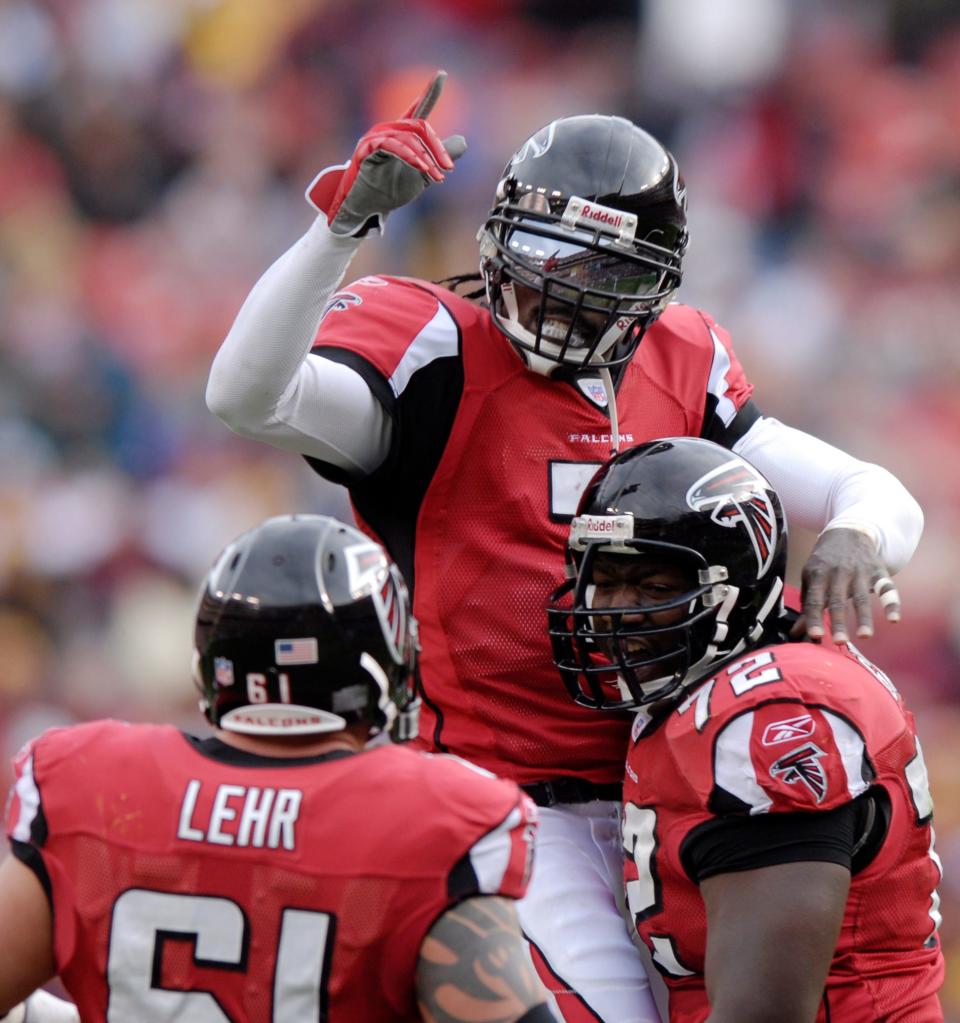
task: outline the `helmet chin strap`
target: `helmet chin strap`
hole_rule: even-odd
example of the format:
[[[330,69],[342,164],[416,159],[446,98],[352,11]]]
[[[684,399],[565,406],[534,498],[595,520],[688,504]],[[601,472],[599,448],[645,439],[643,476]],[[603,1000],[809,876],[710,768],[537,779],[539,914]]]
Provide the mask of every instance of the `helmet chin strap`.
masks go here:
[[[608,366],[596,369],[604,389],[611,426],[611,456],[618,454],[620,450],[619,416],[615,390],[611,373]],[[537,336],[520,323],[518,306],[514,289],[511,283],[503,283],[500,290],[501,301],[508,315],[507,322],[511,328],[533,347],[537,346]],[[549,377],[557,370],[565,366],[569,367],[572,362],[560,363],[515,344],[514,347],[530,370]],[[581,363],[580,373],[587,373],[591,368],[589,363]],[[496,322],[498,318],[493,304],[490,305]],[[615,340],[603,350],[610,350],[616,342]],[[510,335],[504,331],[509,340]]]
[[[601,368],[598,373],[606,395],[611,428],[611,456],[618,455],[620,448],[620,437],[617,401],[611,373],[609,368]]]

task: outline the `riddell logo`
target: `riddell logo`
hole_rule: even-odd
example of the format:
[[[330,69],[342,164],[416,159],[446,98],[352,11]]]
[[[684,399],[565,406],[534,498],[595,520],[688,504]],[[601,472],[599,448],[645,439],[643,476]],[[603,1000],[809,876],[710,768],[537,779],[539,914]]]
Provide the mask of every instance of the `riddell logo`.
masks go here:
[[[615,516],[605,516],[585,515],[581,517],[586,527],[590,530],[591,534],[596,536],[611,535],[615,532],[621,521]]]
[[[583,206],[580,215],[581,218],[595,221],[619,228],[623,223],[623,215],[620,213],[616,213],[604,207],[592,205],[588,203]]]
[[[636,237],[637,221],[636,215],[620,210],[604,206],[577,196],[570,196],[561,219],[562,226],[574,231],[578,226],[587,225],[608,234],[617,236],[618,242],[625,244],[633,241]]]

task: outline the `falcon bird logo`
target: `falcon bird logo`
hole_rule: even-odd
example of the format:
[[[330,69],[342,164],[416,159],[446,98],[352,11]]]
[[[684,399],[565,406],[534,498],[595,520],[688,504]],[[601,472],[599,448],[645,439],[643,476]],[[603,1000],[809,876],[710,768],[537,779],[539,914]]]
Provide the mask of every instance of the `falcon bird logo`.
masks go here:
[[[395,661],[399,664],[406,662],[408,641],[406,609],[409,603],[406,587],[396,567],[389,563],[378,546],[372,543],[363,543],[345,548],[344,553],[347,565],[350,589],[355,598],[366,595],[370,596],[382,628],[385,641]]]
[[[754,469],[741,459],[732,460],[712,470],[696,481],[688,490],[686,496],[687,504],[696,511],[714,508],[710,519],[719,525],[730,528],[744,527],[749,535],[757,558],[758,578],[762,578],[770,568],[779,537],[775,510],[768,492],[768,484]]]
[[[802,784],[812,792],[818,804],[824,800],[827,790],[827,775],[819,760],[827,754],[812,742],[808,742],[780,758],[771,765],[770,772],[774,778],[780,777],[788,784]]]

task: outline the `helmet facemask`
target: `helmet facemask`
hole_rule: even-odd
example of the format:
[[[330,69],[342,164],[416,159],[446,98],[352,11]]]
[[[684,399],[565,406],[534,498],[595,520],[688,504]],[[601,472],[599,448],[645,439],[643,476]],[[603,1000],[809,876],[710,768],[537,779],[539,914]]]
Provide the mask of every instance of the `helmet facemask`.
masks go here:
[[[672,229],[674,246],[669,246],[665,228],[649,232],[651,239],[638,239],[636,216],[571,196],[560,213],[551,213],[549,201],[539,193],[527,193],[516,203],[506,202],[495,207],[480,233],[482,269],[493,319],[532,369],[548,375],[560,367],[612,369],[630,360],[647,326],[659,316],[675,293],[680,281],[679,233]]]
[[[660,701],[674,694],[700,670],[716,634],[716,618],[730,588],[722,584],[723,572],[709,566],[698,552],[669,543],[631,539],[612,545],[607,540],[588,542],[572,554],[576,572],[570,605],[561,609],[555,602],[548,613],[555,660],[575,702],[595,709],[625,710]],[[682,581],[666,599],[656,596],[611,604],[598,596],[603,569],[618,564],[629,574],[630,569],[671,572]]]
[[[597,709],[626,710],[678,696],[760,641],[781,615],[786,554],[786,526],[777,494],[754,468],[728,450],[700,438],[671,438],[635,446],[606,463],[589,483],[571,525],[567,551],[567,584],[555,593],[547,614],[554,658],[567,689],[577,703]],[[652,579],[647,590],[639,585],[645,568]],[[598,599],[597,582],[613,587]]]

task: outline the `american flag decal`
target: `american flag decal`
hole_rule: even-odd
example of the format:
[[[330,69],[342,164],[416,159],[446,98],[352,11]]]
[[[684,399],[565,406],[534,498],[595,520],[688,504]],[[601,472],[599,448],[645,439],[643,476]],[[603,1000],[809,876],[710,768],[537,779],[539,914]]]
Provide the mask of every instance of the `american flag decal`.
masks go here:
[[[706,473],[689,488],[686,497],[687,504],[696,511],[713,508],[711,519],[719,525],[730,528],[742,527],[746,529],[757,557],[758,578],[762,578],[770,568],[779,538],[776,513],[768,491],[768,484],[752,467],[741,459],[736,458]]]
[[[310,664],[315,664],[319,662],[319,656],[318,641],[316,637],[300,637],[275,640],[274,645],[274,657],[276,666],[286,666]]]

